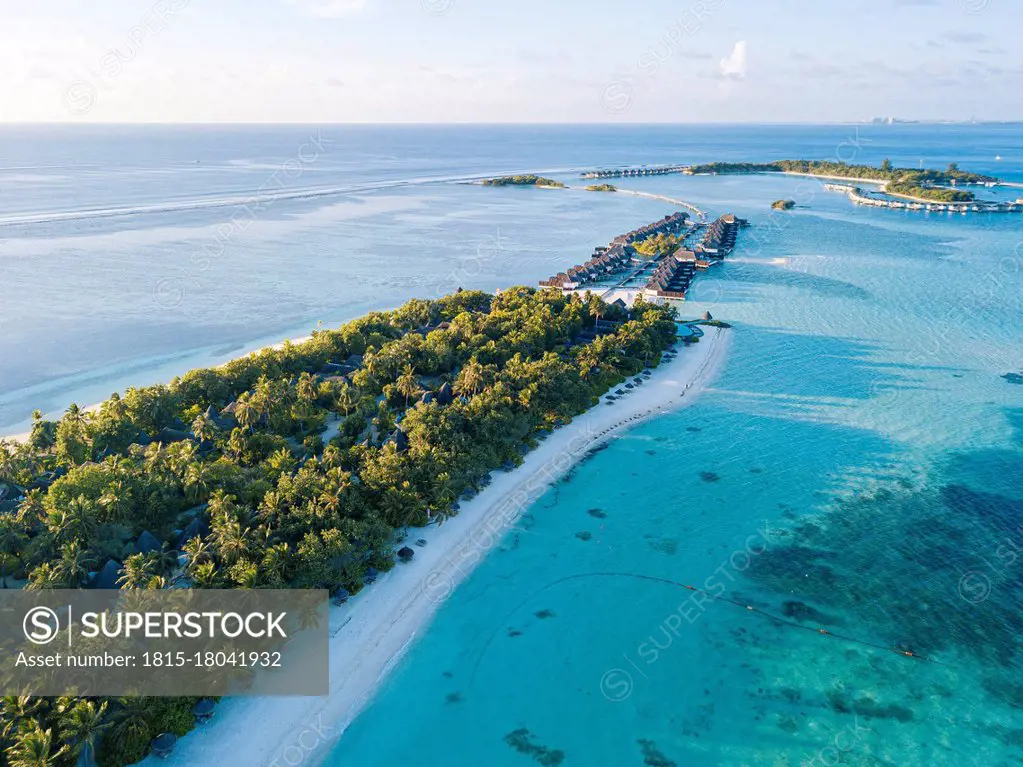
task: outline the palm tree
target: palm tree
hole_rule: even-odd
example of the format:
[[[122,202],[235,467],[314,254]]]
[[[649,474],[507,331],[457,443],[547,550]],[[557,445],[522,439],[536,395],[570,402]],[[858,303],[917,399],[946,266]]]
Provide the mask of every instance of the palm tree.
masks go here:
[[[342,506],[341,492],[339,488],[334,490],[325,490],[321,495],[319,499],[321,507],[326,511],[330,512],[332,516],[337,514]]]
[[[239,397],[236,403],[235,416],[239,423],[243,428],[251,431],[255,424],[259,421],[261,414],[249,394],[246,392]]]
[[[104,491],[99,500],[98,504],[106,513],[105,520],[113,523],[124,523],[133,507],[133,503],[128,485],[122,479],[117,479]]]
[[[441,472],[436,478],[434,485],[434,496],[437,504],[444,508],[449,508],[458,496],[458,487],[448,472]]]
[[[187,541],[182,548],[183,552],[187,555],[190,568],[204,562],[212,559],[213,555],[208,544],[201,538],[197,536]]]
[[[338,408],[342,410],[347,418],[351,411],[357,404],[358,400],[357,395],[353,387],[347,384],[343,384],[338,394],[337,403]]]
[[[90,700],[80,699],[73,707],[66,711],[61,721],[63,734],[74,757],[80,757],[84,752],[86,767],[92,767],[95,763],[96,744],[100,734],[111,726],[111,722],[104,721],[108,703],[104,702],[97,707],[96,703]]]
[[[196,458],[198,454],[198,447],[194,441],[186,440],[172,445],[167,448],[168,462],[172,472],[179,478],[183,478],[184,474],[188,467],[196,462]]]
[[[197,503],[207,496],[211,485],[212,472],[208,463],[204,462],[194,462],[187,467],[184,477],[184,486],[187,493],[192,502]]]
[[[261,562],[259,570],[264,583],[271,588],[285,588],[287,584],[285,578],[290,562],[290,551],[287,543],[280,543],[267,549]]]
[[[248,552],[247,529],[243,529],[240,523],[236,520],[229,520],[217,526],[213,532],[215,545],[221,558],[229,564],[236,562]]]
[[[189,572],[192,583],[195,588],[202,589],[211,589],[215,588],[220,584],[221,580],[220,574],[215,563],[211,561],[205,561],[190,567]]]
[[[34,728],[27,730],[19,735],[12,746],[7,749],[7,764],[11,767],[56,767],[63,764],[64,757],[68,750],[67,746],[63,745],[56,749],[52,729],[44,730],[36,723]]]
[[[43,420],[43,414],[39,409],[32,412],[32,424],[30,444],[37,449],[48,453],[53,447],[55,443],[56,431],[56,424]]]
[[[405,404],[407,409],[409,403],[409,399],[420,391],[420,387],[413,368],[411,365],[406,365],[401,376],[398,378],[396,386],[398,392],[405,397]]]
[[[320,458],[320,465],[329,471],[340,466],[345,455],[340,448],[332,444],[328,444],[324,449],[322,456]]]
[[[599,370],[601,361],[600,352],[592,344],[588,344],[580,350],[577,356],[577,360],[581,370],[583,377],[588,377],[592,372]]]
[[[165,452],[161,443],[154,442],[145,448],[145,470],[151,474],[162,474],[166,468],[167,461]]]
[[[97,521],[92,504],[83,494],[68,502],[66,509],[51,511],[48,517],[47,525],[58,544],[74,541],[87,541],[91,539],[97,529]]]
[[[29,576],[29,580],[25,587],[28,590],[36,590],[66,588],[66,585],[56,571],[56,568],[48,562],[44,562],[32,570]]]
[[[151,729],[152,717],[148,704],[145,699],[125,697],[119,699],[111,718],[110,736],[114,746],[121,752],[129,751],[134,747],[143,746],[149,742],[153,736]]]
[[[236,460],[240,460],[246,452],[249,444],[247,439],[245,430],[241,428],[234,428],[231,433],[228,442],[228,449],[230,453]]]
[[[20,566],[21,556],[28,538],[24,531],[23,526],[17,519],[9,515],[4,515],[0,520],[0,574],[2,574],[2,584],[4,589],[8,589],[7,580],[9,572],[9,564],[12,557]]]
[[[46,516],[46,511],[43,504],[43,494],[41,490],[37,489],[29,490],[19,505],[17,513],[17,520],[28,530],[32,532],[38,531],[41,527]]]
[[[483,387],[483,381],[484,371],[483,367],[476,357],[472,357],[459,373],[456,382],[455,389],[459,394],[472,396],[476,394]]]
[[[191,425],[192,432],[196,438],[203,442],[209,441],[213,442],[221,431],[215,421],[204,413],[200,413],[193,421]]]
[[[86,422],[86,415],[76,403],[72,403],[66,411],[64,416],[64,420],[73,425],[83,427]]]
[[[318,394],[315,380],[309,372],[303,372],[300,376],[296,385],[296,392],[299,399],[306,402],[311,403],[316,401]]]
[[[411,515],[415,513],[415,506],[408,503],[405,497],[400,493],[392,489],[385,492],[382,499],[381,507],[385,519],[393,526],[397,527],[404,518],[406,528]],[[412,513],[408,513],[410,505],[412,505]]]
[[[36,696],[24,695],[20,696],[4,696],[0,702],[0,721],[4,725],[0,736],[5,741],[11,740],[16,733],[34,720],[37,714],[42,708],[46,699]]]
[[[151,579],[158,574],[155,560],[151,556],[138,553],[125,558],[123,573],[117,580],[122,589],[139,589],[146,588]]]
[[[151,552],[157,571],[160,575],[165,575],[173,572],[179,567],[179,552],[164,542],[158,552]]]
[[[0,440],[0,482],[13,482],[20,470],[20,464],[16,456],[16,448],[4,440]]]
[[[274,490],[270,490],[264,495],[257,512],[257,518],[271,528],[276,528],[286,507],[286,504],[281,494]]]
[[[595,324],[599,325],[599,321],[607,312],[608,306],[601,297],[595,294],[590,294],[587,299],[586,304],[587,312],[595,319]]]
[[[232,519],[237,517],[238,513],[235,496],[229,495],[223,489],[219,489],[213,492],[208,502],[208,510],[211,520],[215,521],[219,519]]]
[[[153,575],[146,583],[144,587],[147,590],[159,590],[167,588],[168,584],[167,578],[161,575]]]
[[[54,575],[69,588],[77,588],[85,583],[91,570],[95,563],[95,559],[88,551],[83,548],[80,541],[75,540],[62,547],[60,560],[54,566]]]

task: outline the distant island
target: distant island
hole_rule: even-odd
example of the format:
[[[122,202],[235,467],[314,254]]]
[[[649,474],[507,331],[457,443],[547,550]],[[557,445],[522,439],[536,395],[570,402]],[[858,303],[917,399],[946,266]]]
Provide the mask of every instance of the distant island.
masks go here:
[[[558,188],[565,188],[564,184],[555,180],[537,175],[528,174],[526,175],[520,175],[508,176],[486,179],[481,182],[483,185],[492,186],[532,186]]]
[[[710,174],[746,174],[772,172],[789,173],[847,180],[864,180],[882,183],[882,190],[889,195],[924,201],[945,202],[971,202],[976,198],[972,192],[948,187],[960,184],[970,185],[997,184],[1000,180],[994,177],[960,170],[953,162],[944,170],[896,168],[889,160],[883,161],[880,167],[825,161],[803,160],[783,160],[770,163],[730,163],[718,162],[692,166],[688,172],[693,175]]]
[[[587,186],[586,189],[588,191],[603,192],[618,192],[617,187],[611,184],[604,183],[602,184],[596,184]]]
[[[773,202],[771,208],[778,210],[789,210],[795,207],[796,204],[794,200],[788,199],[780,199]]]

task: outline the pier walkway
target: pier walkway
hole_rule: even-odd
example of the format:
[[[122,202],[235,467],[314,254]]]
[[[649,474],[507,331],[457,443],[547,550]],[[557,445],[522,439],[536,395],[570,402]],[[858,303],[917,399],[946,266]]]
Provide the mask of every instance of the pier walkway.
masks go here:
[[[855,204],[884,208],[921,211],[967,213],[1023,213],[1023,199],[1013,202],[996,202],[975,200],[968,202],[950,202],[928,201],[922,198],[909,198],[905,200],[891,199],[869,196],[859,187],[851,184],[839,184],[829,183],[824,185],[824,190],[843,192]]]
[[[663,166],[645,166],[595,170],[582,173],[582,179],[596,179],[663,175],[689,172],[690,166],[686,165],[665,165]]]

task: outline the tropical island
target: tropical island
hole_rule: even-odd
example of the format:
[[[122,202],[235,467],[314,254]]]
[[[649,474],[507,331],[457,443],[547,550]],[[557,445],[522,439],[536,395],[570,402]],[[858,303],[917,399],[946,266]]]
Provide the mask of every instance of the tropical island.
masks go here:
[[[878,182],[887,194],[919,200],[942,202],[972,202],[975,198],[972,192],[951,188],[947,185],[963,184],[968,185],[997,184],[999,179],[992,177],[960,170],[956,164],[950,164],[946,170],[920,170],[894,167],[889,160],[884,160],[880,167],[825,161],[803,160],[784,160],[770,163],[712,163],[692,166],[688,172],[693,175],[719,174],[786,173],[847,180],[862,180]]]
[[[416,551],[406,546],[397,551],[410,527],[441,524],[490,483],[494,470],[512,471],[548,435],[594,405],[611,388],[675,356],[675,310],[638,300],[632,308],[606,304],[598,297],[519,287],[495,295],[465,290],[434,301],[414,300],[393,311],[371,313],[334,330],[316,330],[308,340],[271,347],[213,369],[194,370],[166,385],[130,389],[87,411],[73,404],[57,422],[35,414],[31,433],[21,442],[0,441],[0,568],[25,588],[321,588],[342,603]],[[208,698],[41,698],[4,698],[2,748],[10,765],[70,765],[83,755],[104,767],[118,767],[139,761],[166,737],[185,735],[213,704]]]
[[[618,192],[617,187],[608,183],[589,185],[584,188],[588,191],[601,192]]]
[[[796,204],[794,200],[788,199],[779,199],[772,203],[772,209],[779,210],[790,210],[794,208]]]
[[[480,183],[487,186],[532,186],[558,188],[564,188],[565,184],[552,179],[531,174],[521,175],[498,177],[484,180]]]

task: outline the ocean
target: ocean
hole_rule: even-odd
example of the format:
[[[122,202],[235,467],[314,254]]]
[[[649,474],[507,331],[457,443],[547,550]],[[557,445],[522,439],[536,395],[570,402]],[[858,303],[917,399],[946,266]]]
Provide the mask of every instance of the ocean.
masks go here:
[[[337,746],[329,765],[585,765],[1011,765],[1023,759],[1023,679],[1018,636],[1023,628],[1023,389],[1003,375],[1023,372],[1023,219],[1014,215],[957,215],[867,209],[800,177],[660,177],[614,181],[621,188],[683,198],[714,214],[733,212],[752,221],[727,263],[698,278],[683,314],[710,313],[734,325],[734,345],[722,376],[691,408],[642,424],[583,462],[535,504],[448,600]],[[88,127],[23,126],[0,128],[0,433],[23,431],[33,407],[57,413],[73,401],[88,405],[127,385],[149,383],[378,308],[454,290],[528,284],[584,259],[597,244],[671,210],[654,199],[569,191],[481,188],[460,181],[511,172],[540,172],[575,185],[583,168],[624,164],[808,158],[966,169],[1023,182],[1023,125],[832,126]],[[791,213],[769,209],[781,197],[800,203]],[[1020,197],[1016,188],[982,196]]]

